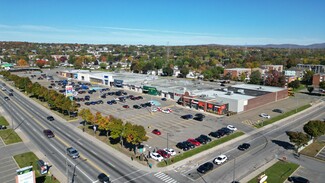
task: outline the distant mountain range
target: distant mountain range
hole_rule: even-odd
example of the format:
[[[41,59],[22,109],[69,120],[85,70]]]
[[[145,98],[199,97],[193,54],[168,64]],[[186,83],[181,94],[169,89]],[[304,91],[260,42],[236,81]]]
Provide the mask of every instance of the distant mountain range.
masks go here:
[[[325,43],[319,43],[315,44],[307,45],[287,44],[276,44],[258,45],[230,45],[212,44],[207,45],[210,46],[221,46],[238,47],[252,47],[269,48],[286,48],[297,49],[302,48],[307,49],[305,48],[314,49],[324,49],[325,47]]]
[[[311,48],[318,49],[325,48],[325,43],[320,43],[316,44],[306,45],[288,44],[275,44],[259,45],[249,45],[246,47],[254,47],[271,48],[290,48],[294,49],[301,48],[309,48],[313,49]]]

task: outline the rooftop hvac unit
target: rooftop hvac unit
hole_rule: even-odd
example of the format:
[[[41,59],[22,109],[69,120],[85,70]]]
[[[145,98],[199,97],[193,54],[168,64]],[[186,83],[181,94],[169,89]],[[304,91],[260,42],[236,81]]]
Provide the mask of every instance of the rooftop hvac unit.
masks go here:
[[[222,91],[228,92],[228,89],[227,88],[223,88]]]
[[[241,94],[245,94],[244,90],[243,89],[239,89],[237,92]]]

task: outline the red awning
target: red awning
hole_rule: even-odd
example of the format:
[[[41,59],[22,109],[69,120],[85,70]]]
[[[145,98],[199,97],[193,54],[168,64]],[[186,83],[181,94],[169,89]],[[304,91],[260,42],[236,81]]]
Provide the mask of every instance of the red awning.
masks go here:
[[[199,102],[198,105],[201,106],[205,106],[205,103],[203,102]]]
[[[213,104],[208,104],[208,108],[212,108],[211,109],[213,108]]]

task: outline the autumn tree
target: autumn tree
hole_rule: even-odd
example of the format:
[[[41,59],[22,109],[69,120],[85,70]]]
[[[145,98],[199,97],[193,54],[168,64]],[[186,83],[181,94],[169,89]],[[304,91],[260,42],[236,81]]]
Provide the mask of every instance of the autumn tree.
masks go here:
[[[46,61],[44,60],[38,60],[34,63],[39,67],[42,68],[46,63]]]
[[[285,79],[284,75],[283,75],[279,72],[275,70],[270,70],[272,71],[269,71],[265,80],[265,85],[270,86],[283,87],[285,84]]]
[[[26,60],[22,59],[21,59],[17,61],[17,65],[20,66],[29,66],[28,62]]]

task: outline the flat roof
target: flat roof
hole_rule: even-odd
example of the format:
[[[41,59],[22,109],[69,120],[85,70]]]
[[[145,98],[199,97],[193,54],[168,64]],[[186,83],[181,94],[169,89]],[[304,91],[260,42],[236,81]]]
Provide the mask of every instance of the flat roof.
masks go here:
[[[246,84],[240,84],[236,85],[230,86],[234,88],[246,89],[259,91],[272,92],[276,92],[284,90],[286,90],[286,88],[277,87],[267,86],[262,85]]]
[[[235,100],[246,100],[250,99],[255,98],[255,96],[251,96],[243,94],[234,93],[229,94],[229,92],[217,90],[197,90],[195,91],[191,91],[193,92],[189,94],[193,94],[197,96],[201,96],[199,98],[207,100],[211,99],[225,98]]]

